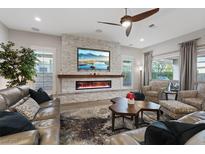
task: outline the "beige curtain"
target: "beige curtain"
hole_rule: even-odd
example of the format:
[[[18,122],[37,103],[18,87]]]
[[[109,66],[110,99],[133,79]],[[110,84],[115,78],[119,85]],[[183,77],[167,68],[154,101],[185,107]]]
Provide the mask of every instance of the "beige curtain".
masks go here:
[[[144,53],[144,85],[149,85],[149,81],[150,81],[152,77],[151,78],[152,74],[151,75],[152,71],[152,52],[148,52]]]
[[[196,44],[196,40],[193,41],[185,42],[181,44],[180,51],[181,66],[180,69],[180,89],[183,90],[190,90],[194,89],[194,83],[196,82],[197,72],[197,55]]]

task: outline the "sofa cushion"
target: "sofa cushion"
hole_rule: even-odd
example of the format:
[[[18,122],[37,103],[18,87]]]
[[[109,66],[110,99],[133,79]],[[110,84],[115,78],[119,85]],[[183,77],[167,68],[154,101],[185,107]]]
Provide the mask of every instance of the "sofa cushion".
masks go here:
[[[183,102],[190,105],[195,107],[199,109],[200,111],[202,108],[203,99],[201,98],[185,98],[181,100],[183,101],[181,102]]]
[[[44,120],[48,119],[52,119],[59,118],[60,114],[59,107],[49,107],[45,108],[40,108],[40,109],[36,115],[34,119],[34,121]]]
[[[146,93],[146,97],[147,96],[159,97],[158,96],[159,93],[156,91],[147,91]]]
[[[52,100],[51,99],[45,91],[44,92],[41,88],[37,91],[30,89],[29,88],[29,92],[32,99],[33,98],[36,102],[40,104],[46,101]]]
[[[159,104],[168,110],[174,113],[179,113],[177,114],[185,113],[189,113],[197,111],[197,108],[194,107],[183,103],[175,100],[161,100],[160,99]]]
[[[7,105],[10,106],[14,105],[14,104],[20,100],[23,96],[22,91],[17,88],[6,88],[8,89],[4,89],[0,91],[0,95],[1,95],[3,96],[5,100]]]
[[[19,113],[15,112],[11,112],[1,111],[0,114],[0,136],[3,136],[12,134],[16,133],[30,130],[34,130],[35,128],[31,123],[30,121],[29,121],[23,116]]]
[[[32,120],[33,120],[38,111],[39,111],[40,107],[36,101],[31,98],[30,98],[21,104],[15,107],[15,108],[17,111],[18,112],[25,116],[27,119]]]

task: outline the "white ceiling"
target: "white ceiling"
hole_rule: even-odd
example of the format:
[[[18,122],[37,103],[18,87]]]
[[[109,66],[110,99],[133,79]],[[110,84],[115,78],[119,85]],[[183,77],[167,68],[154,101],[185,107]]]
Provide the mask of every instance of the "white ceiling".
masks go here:
[[[115,8],[115,9],[85,9],[79,8],[81,9],[0,9],[0,19],[8,28],[27,31],[32,31],[31,27],[39,28],[41,33],[56,35],[60,35],[64,33],[92,37],[100,39],[112,41],[119,42],[123,45],[128,46],[133,43],[133,47],[139,48],[143,48],[177,37],[182,35],[187,34],[200,29],[205,28],[205,9],[162,9],[156,14],[146,19],[139,22],[133,24],[133,28],[129,37],[126,38],[125,31],[122,27],[99,24],[98,25],[97,21],[101,21],[114,22],[119,23],[120,19],[124,14],[124,9]],[[128,14],[134,15],[150,9],[141,9],[133,8],[128,10]],[[43,20],[39,23],[33,19],[37,16]],[[157,26],[153,28],[147,27],[151,24],[155,24]],[[100,33],[96,33],[96,29],[100,29],[104,32]],[[146,40],[143,42],[139,42],[140,38],[144,38]]]

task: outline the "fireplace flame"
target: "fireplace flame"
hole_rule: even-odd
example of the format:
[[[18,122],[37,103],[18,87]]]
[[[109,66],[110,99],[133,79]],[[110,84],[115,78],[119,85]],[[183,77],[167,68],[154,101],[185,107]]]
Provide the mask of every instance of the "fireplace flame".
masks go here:
[[[111,88],[111,80],[106,80],[108,81],[76,81],[76,90],[89,89],[98,89],[107,88]]]

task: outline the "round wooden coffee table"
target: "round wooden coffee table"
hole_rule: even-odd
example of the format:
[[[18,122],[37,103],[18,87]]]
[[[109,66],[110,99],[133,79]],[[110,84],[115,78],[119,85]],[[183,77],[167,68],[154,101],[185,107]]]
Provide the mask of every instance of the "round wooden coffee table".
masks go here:
[[[121,129],[128,129],[123,126],[123,128],[121,128],[115,129],[115,119],[118,117],[123,117],[123,125],[124,123],[124,118],[127,116],[135,117],[135,124],[136,128],[138,128],[139,122],[139,113],[141,113],[141,118],[143,118],[143,111],[147,111],[156,112],[157,114],[157,120],[159,120],[160,114],[160,105],[157,104],[152,102],[140,101],[135,101],[135,104],[133,105],[128,105],[127,99],[126,99],[122,97],[118,97],[117,99],[113,99],[111,100],[116,100],[111,102],[115,103],[108,108],[112,111],[112,131],[118,130]]]

